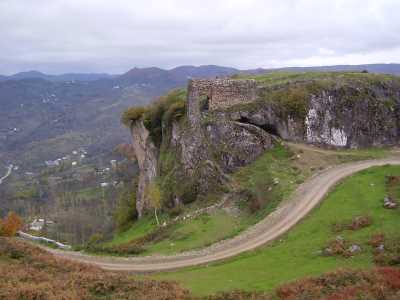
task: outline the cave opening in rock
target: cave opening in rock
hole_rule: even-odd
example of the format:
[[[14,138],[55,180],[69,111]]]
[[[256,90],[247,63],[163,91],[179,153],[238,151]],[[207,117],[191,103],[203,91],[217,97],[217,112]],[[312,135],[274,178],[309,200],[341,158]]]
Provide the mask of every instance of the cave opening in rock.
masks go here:
[[[262,129],[268,133],[272,135],[280,137],[280,135],[275,125],[266,123],[267,124],[258,124],[251,120],[245,117],[241,117],[238,121],[239,122],[254,125],[252,126],[256,126]]]

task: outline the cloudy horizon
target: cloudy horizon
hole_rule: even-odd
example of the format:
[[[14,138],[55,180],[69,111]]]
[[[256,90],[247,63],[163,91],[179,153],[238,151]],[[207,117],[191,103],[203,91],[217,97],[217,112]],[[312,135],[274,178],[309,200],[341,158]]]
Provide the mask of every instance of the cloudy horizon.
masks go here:
[[[400,1],[390,0],[334,0],[330,2],[314,0],[285,0],[279,1],[263,0],[240,0],[166,1],[150,0],[145,2],[124,0],[109,1],[105,0],[1,0],[0,5],[0,35],[2,42],[0,50],[0,74],[8,75],[22,71],[35,70],[52,74],[84,72],[120,74],[134,67],[157,67],[168,69],[181,65],[221,65],[242,69],[353,64],[400,63],[400,20],[396,15],[400,8]]]

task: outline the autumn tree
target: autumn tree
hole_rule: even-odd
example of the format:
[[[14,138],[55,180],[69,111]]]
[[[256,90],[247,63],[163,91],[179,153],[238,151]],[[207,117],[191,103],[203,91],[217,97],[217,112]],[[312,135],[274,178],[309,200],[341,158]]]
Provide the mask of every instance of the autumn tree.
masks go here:
[[[22,228],[23,224],[22,220],[16,213],[12,212],[10,212],[7,216],[7,217],[2,220],[0,220],[0,236],[6,236],[10,237],[13,236]]]

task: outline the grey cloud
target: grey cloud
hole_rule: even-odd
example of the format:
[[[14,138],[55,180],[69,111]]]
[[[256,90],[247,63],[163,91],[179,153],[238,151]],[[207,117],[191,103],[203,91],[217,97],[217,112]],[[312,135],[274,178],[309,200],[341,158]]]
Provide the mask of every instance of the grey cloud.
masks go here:
[[[146,1],[126,0],[1,0],[0,5],[0,73],[10,73],[31,69],[54,73],[71,72],[122,72],[134,66],[148,66],[171,67],[183,64],[217,64],[243,68],[270,67],[327,63],[357,63],[394,62],[400,55],[400,19],[396,14],[400,8],[400,2],[396,0],[334,0],[330,1],[310,0],[212,0],[195,1],[191,0],[150,0]]]

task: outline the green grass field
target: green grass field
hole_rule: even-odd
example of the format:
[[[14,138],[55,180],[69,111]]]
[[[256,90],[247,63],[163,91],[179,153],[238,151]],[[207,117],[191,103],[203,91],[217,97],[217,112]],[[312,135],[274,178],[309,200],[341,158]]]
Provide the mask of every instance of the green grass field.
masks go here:
[[[281,200],[288,196],[304,178],[301,171],[293,167],[289,158],[294,154],[291,151],[281,145],[277,145],[274,149],[265,153],[252,164],[237,171],[233,176],[236,183],[239,189],[247,189],[259,195],[261,203],[257,212],[253,213],[249,212],[246,208],[247,204],[245,201],[241,201],[240,205],[242,209],[240,215],[232,215],[222,210],[210,215],[202,215],[196,218],[180,222],[171,226],[168,230],[168,237],[158,241],[146,243],[144,255],[155,253],[171,254],[193,249],[204,247],[216,242],[233,236],[249,226],[257,222],[274,209],[279,204]],[[134,224],[131,228],[124,232],[116,234],[110,242],[105,243],[105,246],[116,246],[128,243],[144,236],[157,228],[155,222],[153,215],[149,215]],[[269,186],[273,186],[272,182],[274,178],[279,178],[280,184],[276,186],[270,191],[267,190]],[[165,215],[161,215],[161,223],[168,217]]]
[[[156,222],[152,218],[146,217],[142,219],[134,223],[136,224],[126,231],[120,233],[116,233],[111,241],[105,243],[105,246],[115,246],[127,243],[143,236],[148,232],[155,229],[156,227]]]
[[[248,190],[259,199],[259,206],[256,211],[250,212],[248,203],[243,199],[239,199],[240,214],[232,215],[222,211],[209,215],[204,215],[194,219],[183,221],[173,225],[169,228],[165,238],[153,242],[149,242],[144,245],[145,251],[141,254],[146,255],[158,253],[163,254],[172,254],[203,247],[235,235],[259,221],[275,209],[283,199],[287,199],[297,186],[316,171],[321,168],[347,161],[382,157],[388,154],[385,149],[357,150],[346,150],[322,152],[307,150],[299,152],[294,145],[287,147],[278,144],[274,149],[267,151],[251,164],[240,169],[232,175],[237,190]],[[157,229],[154,217],[150,214],[136,223],[125,232],[117,233],[112,240],[103,245],[107,247],[112,247],[129,243],[144,236]],[[160,216],[161,223],[169,218],[166,214]],[[298,153],[302,154],[300,159],[292,159]],[[280,181],[278,185],[273,184],[274,177]]]
[[[185,222],[178,223],[168,238],[148,246],[146,254],[153,253],[172,254],[202,247],[213,244],[215,242],[236,234],[240,228],[241,225],[239,220],[223,211],[221,211],[211,215],[202,215],[195,219]]]
[[[240,75],[239,78],[252,78],[258,81],[263,83],[266,87],[278,85],[282,85],[295,82],[317,81],[329,81],[338,83],[347,82],[369,83],[373,82],[382,81],[388,81],[399,80],[395,76],[383,74],[370,73],[352,72],[273,72],[262,75]]]
[[[385,186],[385,175],[400,175],[400,166],[385,166],[372,168],[361,172],[346,179],[331,192],[319,207],[312,212],[308,217],[282,238],[269,245],[257,250],[243,254],[231,260],[208,265],[204,267],[197,267],[175,272],[154,275],[153,278],[162,279],[176,280],[199,296],[232,289],[255,290],[271,290],[283,283],[307,276],[317,275],[342,267],[363,268],[372,266],[372,248],[367,243],[373,234],[384,233],[389,237],[398,235],[398,229],[400,225],[400,210],[387,210],[383,208],[383,198],[386,193]],[[361,246],[363,252],[351,258],[333,257],[322,256],[319,251],[324,248],[330,240],[334,239],[339,235],[346,239]],[[358,231],[346,231],[336,234],[332,230],[332,223],[347,221],[360,215],[372,217],[373,224]]]

